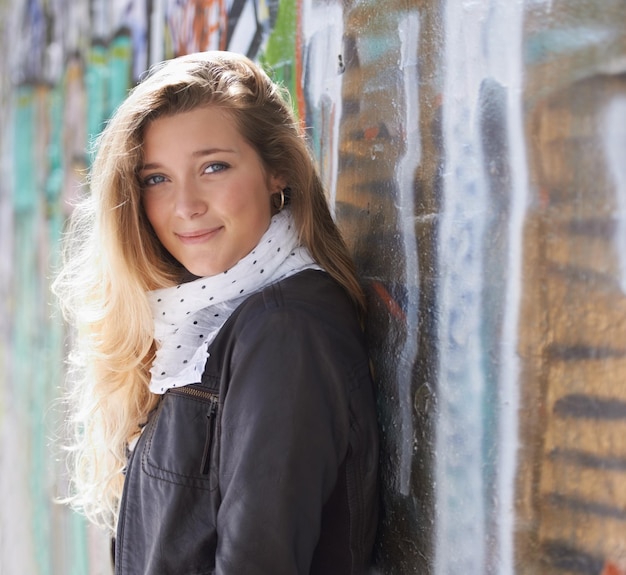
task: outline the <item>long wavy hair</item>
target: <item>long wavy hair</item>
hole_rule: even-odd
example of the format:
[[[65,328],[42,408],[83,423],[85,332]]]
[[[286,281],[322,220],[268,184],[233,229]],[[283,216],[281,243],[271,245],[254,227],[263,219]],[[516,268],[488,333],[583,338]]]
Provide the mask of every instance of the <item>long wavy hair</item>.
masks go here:
[[[282,176],[291,190],[290,205],[302,241],[317,262],[344,288],[362,313],[365,301],[348,251],[332,218],[318,172],[287,94],[248,58],[232,53],[218,51],[187,55],[158,65],[136,86],[111,118],[97,141],[97,151],[89,177],[89,191],[72,212],[65,241],[63,266],[53,286],[67,320],[74,327],[72,351],[69,356],[71,391],[69,396],[72,432],[70,451],[71,487],[68,500],[94,522],[115,530],[128,448],[159,399],[148,390],[149,371],[154,355],[153,322],[145,292],[182,282],[185,270],[165,251],[153,231],[142,208],[141,189],[138,172],[142,163],[142,142],[146,126],[155,119],[193,110],[203,106],[216,106],[225,111],[259,155],[267,173]]]

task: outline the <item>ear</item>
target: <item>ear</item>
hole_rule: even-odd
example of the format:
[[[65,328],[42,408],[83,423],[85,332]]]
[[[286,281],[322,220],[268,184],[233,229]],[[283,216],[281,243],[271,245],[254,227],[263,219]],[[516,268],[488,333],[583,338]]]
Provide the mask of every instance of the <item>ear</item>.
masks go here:
[[[269,194],[272,195],[281,192],[287,185],[287,181],[285,176],[281,175],[272,175],[269,177],[268,186]]]

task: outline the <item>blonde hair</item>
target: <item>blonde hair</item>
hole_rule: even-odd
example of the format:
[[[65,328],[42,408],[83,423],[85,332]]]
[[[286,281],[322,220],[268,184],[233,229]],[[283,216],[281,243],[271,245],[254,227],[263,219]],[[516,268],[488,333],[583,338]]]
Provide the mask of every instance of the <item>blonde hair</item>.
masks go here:
[[[90,174],[90,194],[73,210],[64,251],[64,265],[53,286],[67,319],[76,329],[70,360],[75,381],[70,398],[74,442],[71,449],[72,486],[69,500],[91,520],[114,530],[121,495],[128,442],[134,438],[159,399],[148,391],[149,369],[154,356],[153,323],[145,292],[181,282],[185,270],[162,247],[143,212],[138,171],[142,163],[142,140],[145,127],[154,119],[192,110],[202,106],[218,106],[229,114],[240,132],[257,151],[268,173],[283,177],[290,189],[290,205],[303,243],[322,267],[343,286],[362,313],[365,301],[350,256],[329,211],[321,180],[286,93],[247,57],[227,52],[207,52],[185,56],[157,65],[120,106],[103,131],[97,143],[97,152]]]

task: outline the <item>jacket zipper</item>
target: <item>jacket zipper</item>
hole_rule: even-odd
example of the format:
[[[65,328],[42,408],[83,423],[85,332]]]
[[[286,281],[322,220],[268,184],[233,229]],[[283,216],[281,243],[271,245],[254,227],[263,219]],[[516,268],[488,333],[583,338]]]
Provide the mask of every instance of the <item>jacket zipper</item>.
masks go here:
[[[200,467],[200,471],[202,475],[208,475],[210,471],[211,455],[213,444],[213,440],[215,432],[215,424],[219,400],[219,396],[213,393],[195,388],[185,386],[180,388],[170,389],[170,393],[186,395],[209,401],[209,407],[207,413],[207,424],[203,454]]]

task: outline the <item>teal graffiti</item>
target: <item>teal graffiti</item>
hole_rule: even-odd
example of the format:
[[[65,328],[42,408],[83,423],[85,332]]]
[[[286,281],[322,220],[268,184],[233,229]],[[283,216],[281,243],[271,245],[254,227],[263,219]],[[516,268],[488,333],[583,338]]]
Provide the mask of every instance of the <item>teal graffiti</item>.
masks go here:
[[[125,97],[132,82],[132,40],[126,31],[114,38],[108,46],[98,42],[92,46],[88,55],[85,83],[88,104],[87,111],[87,129],[92,155],[94,151],[93,146],[97,137],[116,108]]]

